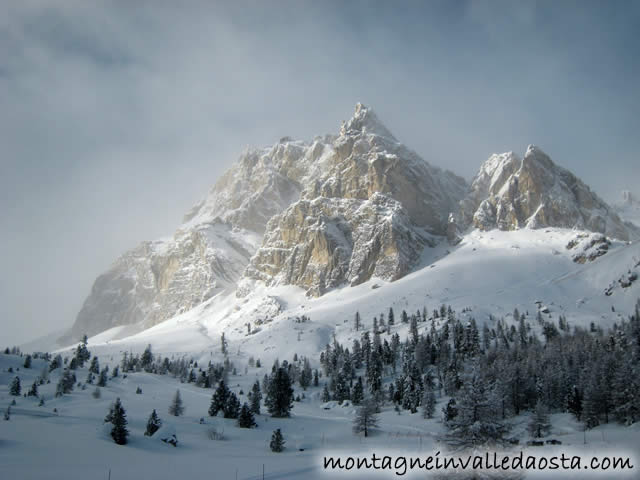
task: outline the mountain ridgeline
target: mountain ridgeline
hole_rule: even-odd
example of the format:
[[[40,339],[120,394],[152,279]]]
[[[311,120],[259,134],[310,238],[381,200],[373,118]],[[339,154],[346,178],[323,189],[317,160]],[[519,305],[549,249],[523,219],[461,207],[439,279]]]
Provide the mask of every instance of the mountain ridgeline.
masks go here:
[[[108,271],[98,277],[70,332],[75,339],[119,326],[135,326],[137,330],[148,328],[196,306],[221,292],[233,292],[242,297],[257,281],[268,286],[293,285],[303,288],[311,296],[320,296],[337,287],[358,285],[374,277],[389,281],[403,277],[418,265],[422,252],[447,238],[453,244],[467,228],[512,230],[522,228],[558,227],[594,231],[626,241],[639,235],[637,227],[623,220],[576,176],[557,165],[538,147],[529,146],[522,160],[512,152],[491,156],[482,166],[470,186],[459,176],[428,163],[394,137],[370,108],[357,103],[353,117],[343,124],[338,134],[317,137],[310,143],[284,138],[270,148],[245,150],[233,167],[218,180],[206,197],[189,211],[172,238],[143,243],[119,257]]]

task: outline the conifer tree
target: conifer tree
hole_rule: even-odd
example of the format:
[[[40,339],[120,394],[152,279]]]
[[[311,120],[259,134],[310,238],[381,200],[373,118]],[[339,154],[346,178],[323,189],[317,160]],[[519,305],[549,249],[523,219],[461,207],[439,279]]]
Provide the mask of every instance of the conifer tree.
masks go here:
[[[582,403],[583,401],[579,389],[574,385],[567,398],[567,411],[575,416],[577,420],[581,420],[582,412],[583,408]]]
[[[100,373],[99,362],[97,356],[94,356],[91,360],[91,362],[89,368],[89,372],[97,375]]]
[[[36,381],[34,381],[30,389],[27,394],[27,396],[31,396],[38,397],[38,385]]]
[[[281,432],[279,428],[273,432],[270,443],[270,447],[272,452],[278,453],[283,451],[285,442]]]
[[[354,405],[360,405],[364,399],[364,390],[363,386],[362,377],[358,377],[358,379],[355,385],[351,396],[351,400]]]
[[[538,400],[528,425],[528,430],[532,438],[540,438],[549,434],[551,427],[548,410],[542,401]]]
[[[162,425],[162,420],[158,417],[155,409],[154,409],[148,419],[144,436],[152,436]]]
[[[436,399],[434,391],[430,388],[425,390],[424,395],[422,401],[422,411],[424,419],[429,419],[433,418],[435,412],[436,406]]]
[[[215,417],[219,411],[224,410],[226,404],[231,392],[227,387],[224,380],[220,380],[219,384],[216,390],[212,396],[211,403],[208,411],[209,415]]]
[[[231,392],[228,397],[224,407],[223,412],[224,418],[229,418],[234,419],[238,418],[239,413],[240,409],[240,403],[238,398],[234,392]]]
[[[293,389],[291,385],[291,380],[285,368],[279,367],[272,376],[269,381],[269,386],[265,400],[265,404],[272,417],[288,417],[293,406]]]
[[[32,357],[31,355],[27,355],[24,362],[24,368],[28,369],[31,368],[32,361]]]
[[[20,380],[18,376],[16,376],[11,382],[9,388],[9,394],[13,396],[20,396],[21,394],[21,384]]]
[[[256,426],[255,418],[248,404],[244,403],[242,407],[238,416],[238,426],[241,428],[252,428]]]
[[[108,377],[106,368],[102,370],[101,369],[99,376],[97,384],[98,387],[104,387],[107,385],[107,381]]]
[[[258,381],[256,380],[249,395],[250,403],[250,409],[253,414],[258,415],[260,414],[260,407],[262,396],[260,386]]]
[[[169,414],[177,417],[183,415],[184,411],[184,407],[183,402],[181,398],[180,390],[178,389],[175,394],[169,407]]]
[[[503,443],[505,435],[509,429],[507,424],[502,421],[499,408],[485,379],[481,376],[479,366],[475,365],[471,369],[458,396],[457,408],[458,414],[446,423],[448,432],[444,437],[445,442],[454,447],[473,447],[483,445],[490,445]]]
[[[326,383],[325,383],[322,394],[321,399],[322,402],[325,403],[330,401],[331,399],[330,393]]]
[[[111,431],[111,435],[115,443],[119,445],[126,445],[129,433],[126,427],[127,424],[126,413],[121,403],[119,398],[117,398],[109,413],[110,421],[112,423],[113,427]]]

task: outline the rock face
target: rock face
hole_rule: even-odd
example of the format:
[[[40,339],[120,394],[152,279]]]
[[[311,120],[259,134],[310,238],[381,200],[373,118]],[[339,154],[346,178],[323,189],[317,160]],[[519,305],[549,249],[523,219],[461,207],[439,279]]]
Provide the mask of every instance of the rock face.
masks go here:
[[[233,230],[229,225],[217,221],[187,230],[178,230],[172,239],[144,243],[120,257],[109,270],[96,279],[91,292],[77,316],[72,332],[73,338],[80,338],[83,334],[92,335],[116,326],[139,324],[141,328],[147,328],[196,306],[226,288],[232,287],[241,275],[255,247],[256,239],[241,230]]]
[[[335,287],[360,284],[374,277],[391,281],[406,275],[417,263],[424,248],[445,237],[452,245],[460,241],[459,233],[467,227],[510,229],[547,226],[578,227],[626,240],[634,227],[623,223],[614,212],[574,175],[556,165],[539,149],[531,146],[522,160],[512,153],[492,156],[482,167],[469,188],[462,178],[430,165],[396,139],[370,109],[358,103],[353,117],[342,125],[338,135],[319,137],[308,143],[284,138],[270,148],[245,150],[235,165],[218,180],[207,196],[186,214],[183,223],[171,238],[145,243],[119,257],[109,270],[97,278],[70,332],[75,339],[127,324],[144,329],[194,307],[221,292],[234,292],[241,296],[256,280],[271,285],[297,285],[316,297]],[[273,299],[264,312],[279,311],[280,305]]]
[[[492,156],[481,168],[472,183],[471,191],[460,204],[460,215],[464,222],[481,229],[498,228],[502,230],[511,230],[525,227],[534,228],[552,227],[575,228],[597,232],[626,241],[634,234],[613,210],[572,173],[554,164],[550,158],[539,147],[529,146],[522,161],[512,152]]]
[[[353,118],[342,126],[339,136],[332,142],[325,166],[318,175],[309,177],[298,201],[269,221],[262,244],[245,272],[246,277],[263,281],[269,285],[290,284],[304,287],[310,295],[319,296],[329,289],[343,284],[356,285],[375,277],[392,280],[402,277],[414,266],[431,235],[447,235],[448,215],[462,197],[466,188],[464,180],[451,173],[432,167],[396,140],[370,109],[358,104]]]

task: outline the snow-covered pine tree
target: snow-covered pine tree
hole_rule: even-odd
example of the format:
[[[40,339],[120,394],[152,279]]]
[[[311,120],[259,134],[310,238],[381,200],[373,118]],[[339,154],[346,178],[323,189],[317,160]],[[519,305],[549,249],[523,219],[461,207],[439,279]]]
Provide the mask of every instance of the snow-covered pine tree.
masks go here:
[[[11,382],[9,388],[9,394],[13,396],[20,396],[21,394],[21,384],[20,380],[18,376],[16,376]]]
[[[239,413],[240,409],[240,403],[238,398],[234,392],[231,392],[228,397],[224,407],[223,412],[224,418],[229,418],[234,419],[238,418]]]
[[[547,436],[551,430],[551,426],[548,409],[544,403],[539,399],[536,404],[535,409],[530,419],[528,426],[528,431],[532,438],[541,438]]]
[[[103,387],[107,386],[108,374],[106,367],[105,369],[101,370],[99,374],[97,385],[99,387]]]
[[[23,363],[24,368],[28,369],[31,368],[32,361],[32,357],[31,355],[27,355],[25,358],[24,365]]]
[[[353,433],[357,435],[363,433],[364,437],[368,437],[372,430],[378,426],[377,407],[376,403],[371,399],[366,399],[358,409],[353,422]]]
[[[351,396],[351,400],[354,405],[359,405],[363,402],[364,398],[364,389],[362,379],[363,378],[359,376],[353,389]]]
[[[99,362],[97,356],[94,356],[91,360],[91,362],[89,368],[89,372],[98,375],[100,372]]]
[[[231,392],[230,391],[223,380],[220,380],[219,384],[216,390],[212,396],[210,406],[208,412],[209,416],[215,417],[219,411],[224,410],[226,404],[229,396]]]
[[[185,409],[181,397],[180,390],[178,389],[175,394],[170,405],[168,410],[169,414],[175,416],[179,416],[183,415]]]
[[[278,428],[273,432],[270,443],[270,448],[272,452],[278,453],[283,451],[284,449],[285,440],[284,439],[280,429]]]
[[[430,419],[434,416],[436,408],[436,398],[433,389],[429,388],[424,391],[422,402],[422,408],[423,418]]]
[[[567,397],[567,411],[575,416],[577,420],[581,420],[582,413],[583,407],[583,401],[582,396],[577,386],[574,385]]]
[[[158,416],[154,408],[148,419],[144,436],[152,436],[162,425],[162,420]]]
[[[110,421],[113,427],[111,431],[111,435],[115,443],[119,445],[126,445],[129,433],[126,427],[127,424],[126,413],[120,401],[120,398],[117,398],[115,403],[114,403],[110,412],[109,411]]]
[[[249,392],[250,408],[251,412],[256,415],[260,415],[260,406],[262,398],[262,395],[259,382],[256,380],[252,387],[250,394]]]
[[[143,353],[141,357],[140,364],[142,369],[149,372],[153,363],[153,356],[151,346],[152,345],[148,344]]]
[[[326,382],[324,385],[322,394],[321,399],[322,402],[325,403],[331,400],[331,396],[327,385]]]
[[[252,428],[256,426],[255,418],[248,404],[244,403],[241,408],[238,417],[237,423],[240,428]]]
[[[38,386],[37,381],[34,381],[31,386],[27,394],[27,396],[31,396],[38,397]]]
[[[498,402],[492,394],[490,385],[482,376],[479,365],[475,364],[471,368],[457,397],[457,415],[445,423],[448,431],[443,438],[446,443],[453,447],[469,448],[484,445],[491,445],[503,443],[504,437],[509,432],[509,425],[502,420]]]
[[[225,337],[224,331],[221,335],[221,351],[225,357],[228,353],[228,343]]]
[[[293,395],[294,391],[292,387],[290,378],[286,369],[279,367],[272,375],[269,381],[269,386],[265,400],[265,404],[272,417],[288,417],[293,406]]]

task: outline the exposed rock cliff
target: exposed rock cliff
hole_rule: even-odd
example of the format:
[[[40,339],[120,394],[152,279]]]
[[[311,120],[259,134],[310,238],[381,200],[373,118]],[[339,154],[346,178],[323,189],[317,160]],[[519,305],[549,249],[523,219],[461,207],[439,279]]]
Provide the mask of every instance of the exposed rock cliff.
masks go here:
[[[558,166],[539,147],[529,146],[522,161],[512,152],[499,155],[493,155],[482,167],[472,183],[471,191],[461,203],[461,217],[467,224],[471,223],[476,227],[482,229],[498,228],[504,230],[510,230],[526,227],[532,228],[553,227],[575,228],[599,232],[618,239],[627,240],[637,232],[630,230],[612,209],[572,173]]]
[[[252,259],[244,276],[264,281],[269,285],[290,284],[304,287],[310,295],[322,295],[328,289],[342,284],[357,285],[373,276],[392,281],[408,273],[428,241],[429,233],[446,236],[449,212],[453,210],[466,189],[465,181],[451,173],[431,166],[396,140],[386,127],[381,124],[373,111],[358,103],[353,118],[342,126],[339,137],[334,140],[324,168],[319,175],[309,177],[300,199],[268,223],[262,246]]]

